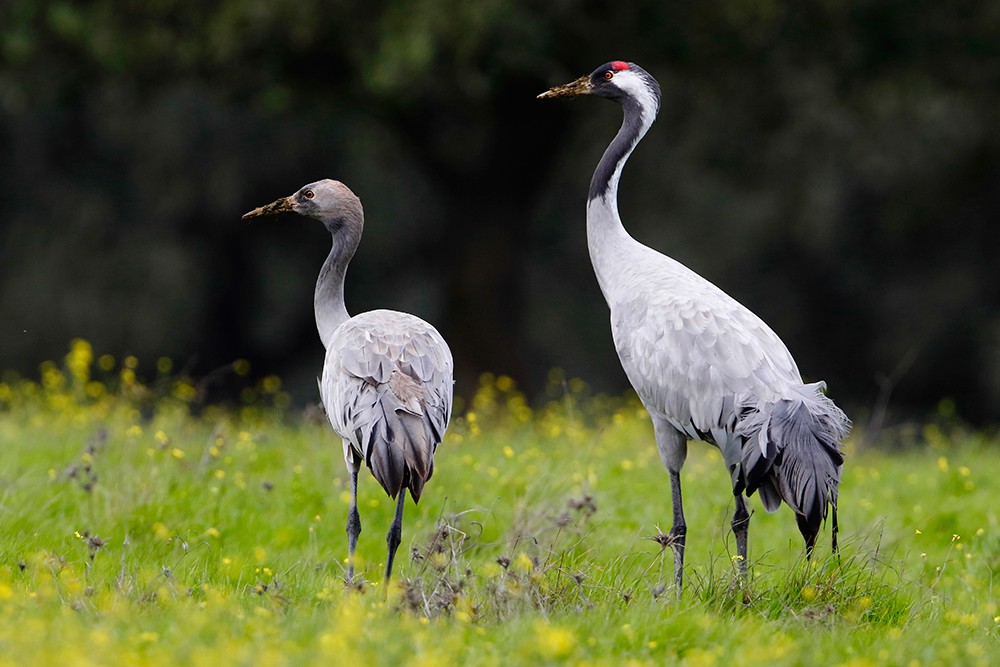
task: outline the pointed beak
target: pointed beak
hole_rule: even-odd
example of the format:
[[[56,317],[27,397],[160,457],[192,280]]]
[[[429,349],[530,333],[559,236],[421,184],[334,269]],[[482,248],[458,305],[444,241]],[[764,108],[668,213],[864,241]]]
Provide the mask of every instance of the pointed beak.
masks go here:
[[[287,212],[294,212],[294,203],[291,197],[284,197],[264,206],[259,207],[243,215],[241,219],[248,219]]]
[[[560,86],[553,87],[537,96],[537,99],[543,99],[563,97],[572,97],[581,95],[590,94],[592,89],[589,76],[583,76],[571,82]]]

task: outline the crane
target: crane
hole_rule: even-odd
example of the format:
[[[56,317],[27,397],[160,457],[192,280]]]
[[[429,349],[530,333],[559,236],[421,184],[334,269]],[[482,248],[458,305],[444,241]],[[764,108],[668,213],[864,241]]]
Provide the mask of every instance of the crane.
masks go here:
[[[447,343],[433,326],[413,315],[391,310],[374,310],[351,317],[344,302],[344,274],[359,244],[364,224],[363,209],[359,199],[343,182],[327,179],[305,185],[295,193],[242,215],[244,219],[290,212],[321,221],[332,237],[332,248],[319,273],[314,294],[315,322],[326,352],[319,390],[326,414],[335,432],[342,438],[345,461],[350,476],[351,496],[347,523],[348,545],[347,584],[353,583],[355,550],[361,526],[357,503],[358,474],[363,462],[390,497],[396,501],[395,514],[387,536],[386,586],[390,582],[396,551],[400,543],[406,490],[417,504],[425,484],[433,475],[435,450],[443,438],[450,419],[453,397],[453,358]]]
[[[837,496],[843,458],[840,441],[847,436],[851,424],[845,414],[825,395],[825,383],[804,383],[794,360],[782,341],[760,318],[709,281],[673,259],[638,242],[626,232],[618,211],[618,185],[625,163],[654,121],[661,103],[660,86],[652,76],[633,62],[612,61],[565,85],[554,87],[537,96],[542,99],[595,95],[615,100],[623,107],[623,123],[599,161],[589,187],[586,214],[588,249],[598,282],[610,310],[613,340],[625,373],[651,417],[656,445],[670,478],[673,524],[661,541],[674,552],[674,584],[679,595],[682,587],[686,526],[683,509],[680,474],[690,440],[703,440],[719,448],[730,475],[736,505],[732,521],[741,576],[746,573],[749,514],[744,498],[757,491],[766,511],[775,512],[783,500],[794,512],[809,558],[828,509],[832,507],[832,548],[837,549]]]

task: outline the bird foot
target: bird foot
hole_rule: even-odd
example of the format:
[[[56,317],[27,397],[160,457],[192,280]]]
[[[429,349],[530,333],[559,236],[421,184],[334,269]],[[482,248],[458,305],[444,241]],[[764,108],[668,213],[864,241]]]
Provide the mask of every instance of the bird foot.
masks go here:
[[[365,591],[366,583],[362,577],[358,576],[352,576],[350,577],[345,577],[344,580],[345,589],[348,591],[355,591],[362,594]]]

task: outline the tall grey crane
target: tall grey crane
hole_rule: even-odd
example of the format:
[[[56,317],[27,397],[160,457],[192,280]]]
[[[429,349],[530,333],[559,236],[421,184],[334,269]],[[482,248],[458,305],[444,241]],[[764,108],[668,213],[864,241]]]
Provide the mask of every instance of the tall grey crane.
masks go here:
[[[448,345],[434,327],[414,315],[390,310],[374,310],[350,317],[344,303],[345,272],[359,244],[363,229],[363,210],[359,198],[343,183],[328,179],[306,185],[294,194],[244,214],[243,219],[292,212],[321,221],[332,236],[332,248],[321,269],[314,293],[315,320],[326,354],[319,390],[329,421],[343,441],[344,456],[351,480],[351,499],[347,523],[349,547],[347,582],[353,581],[355,549],[361,526],[357,503],[358,470],[364,462],[389,496],[396,500],[395,515],[387,536],[386,585],[391,577],[395,553],[400,543],[406,488],[416,504],[426,482],[433,474],[435,448],[442,441],[450,419],[453,396],[453,359]]]
[[[624,121],[596,167],[589,189],[586,218],[589,252],[601,290],[610,308],[613,339],[625,372],[652,419],[657,448],[669,474],[674,522],[664,542],[674,550],[676,590],[681,592],[686,531],[679,474],[686,458],[688,440],[702,440],[719,447],[730,474],[736,504],[732,523],[741,571],[746,572],[749,516],[744,498],[758,490],[766,511],[775,512],[783,501],[793,509],[809,556],[823,521],[832,506],[832,545],[836,549],[836,507],[842,455],[839,441],[848,435],[850,424],[845,414],[824,394],[825,383],[804,384],[793,357],[776,334],[757,316],[713,284],[676,261],[636,241],[625,230],[617,208],[618,185],[625,162],[653,122],[661,104],[659,82],[633,62],[613,61],[570,83],[548,90],[537,97],[550,98],[596,95],[612,99],[623,107]]]

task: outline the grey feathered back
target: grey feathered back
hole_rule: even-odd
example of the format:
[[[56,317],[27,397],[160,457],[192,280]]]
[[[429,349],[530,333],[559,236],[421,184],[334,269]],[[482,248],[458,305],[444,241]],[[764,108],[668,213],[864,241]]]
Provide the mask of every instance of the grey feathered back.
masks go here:
[[[388,494],[395,499],[403,488],[408,488],[415,502],[419,500],[424,484],[433,475],[433,457],[449,423],[453,394],[453,361],[447,345],[435,328],[413,315],[389,310],[374,310],[355,316],[337,328],[331,338],[320,388],[323,403],[331,410],[328,415],[334,430],[343,438],[345,461],[355,471],[364,462]]]

